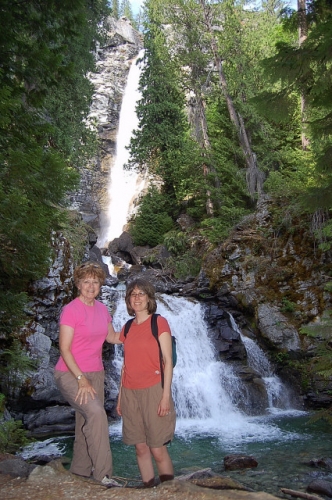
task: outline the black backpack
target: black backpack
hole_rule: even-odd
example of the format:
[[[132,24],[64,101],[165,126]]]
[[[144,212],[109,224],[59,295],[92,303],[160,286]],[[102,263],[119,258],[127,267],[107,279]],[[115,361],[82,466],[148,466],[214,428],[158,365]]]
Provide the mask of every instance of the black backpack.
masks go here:
[[[164,377],[163,362],[162,353],[158,337],[158,330],[157,317],[160,315],[155,313],[151,315],[151,327],[152,333],[156,340],[158,344],[159,350],[160,368],[161,376],[161,380],[162,388],[164,385]],[[172,357],[173,367],[175,367],[177,361],[176,340],[175,336],[171,336],[172,344]],[[124,337],[126,338],[127,335],[134,318],[132,318],[126,322],[124,329]]]

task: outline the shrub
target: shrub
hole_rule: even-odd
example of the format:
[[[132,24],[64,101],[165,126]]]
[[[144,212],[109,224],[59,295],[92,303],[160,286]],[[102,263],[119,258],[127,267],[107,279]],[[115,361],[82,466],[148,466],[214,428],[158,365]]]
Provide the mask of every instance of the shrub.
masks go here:
[[[173,221],[168,213],[167,206],[167,198],[162,195],[153,185],[148,191],[148,193],[142,198],[137,216],[132,221],[130,225],[130,232],[133,238],[134,244],[142,246],[148,245],[153,247],[163,242],[164,234],[171,230],[173,227]]]
[[[27,436],[26,431],[23,427],[21,421],[16,421],[13,419],[5,420],[4,416],[5,406],[5,395],[0,393],[0,453],[14,453],[22,447],[30,443],[32,441]]]
[[[164,238],[164,244],[169,252],[174,255],[179,255],[184,253],[187,248],[188,245],[186,235],[181,231],[176,231],[174,230],[167,233]]]

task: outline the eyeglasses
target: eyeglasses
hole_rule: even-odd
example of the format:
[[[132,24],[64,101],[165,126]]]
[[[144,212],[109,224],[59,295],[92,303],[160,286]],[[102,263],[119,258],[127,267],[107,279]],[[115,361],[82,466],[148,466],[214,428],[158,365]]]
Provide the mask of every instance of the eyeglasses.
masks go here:
[[[143,298],[146,294],[146,293],[141,291],[136,293],[132,292],[130,295],[130,297],[136,298],[134,297]]]

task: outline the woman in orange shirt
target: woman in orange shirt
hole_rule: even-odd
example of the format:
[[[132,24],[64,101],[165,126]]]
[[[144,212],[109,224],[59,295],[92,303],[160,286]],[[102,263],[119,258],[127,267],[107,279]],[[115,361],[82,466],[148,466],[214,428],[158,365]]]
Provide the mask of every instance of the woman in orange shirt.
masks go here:
[[[171,332],[167,321],[163,316],[158,316],[158,338],[162,355],[163,365],[163,386],[161,376],[159,347],[151,328],[151,317],[157,308],[154,285],[143,279],[136,279],[127,285],[125,300],[128,312],[134,319],[126,336],[123,327],[120,333],[114,333],[113,338],[108,338],[109,343],[124,343],[124,365],[122,370],[121,381],[117,410],[123,419],[123,440],[125,444],[135,445],[138,465],[144,485],[149,488],[155,485],[154,470],[152,456],[155,461],[161,482],[174,479],[173,465],[167,447],[174,435],[176,417],[171,390],[173,370]]]

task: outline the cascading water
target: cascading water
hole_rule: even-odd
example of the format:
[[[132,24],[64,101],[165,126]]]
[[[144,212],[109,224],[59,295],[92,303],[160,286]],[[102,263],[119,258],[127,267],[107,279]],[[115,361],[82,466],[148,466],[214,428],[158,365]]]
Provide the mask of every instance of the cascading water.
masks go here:
[[[127,221],[129,216],[134,213],[134,208],[133,203],[146,184],[146,180],[139,174],[132,170],[125,170],[124,167],[129,159],[129,152],[127,148],[134,129],[137,128],[138,122],[135,108],[140,96],[138,88],[141,66],[136,62],[144,55],[142,50],[133,61],[128,76],[127,83],[122,101],[117,138],[116,151],[116,159],[110,171],[108,192],[109,198],[109,203],[107,215],[102,217],[101,232],[97,244],[100,248],[104,247],[116,237],[120,236]]]
[[[289,394],[287,389],[281,381],[279,377],[276,376],[270,363],[263,350],[251,339],[243,335],[236,323],[233,317],[229,313],[229,316],[233,330],[238,332],[245,347],[247,355],[247,359],[248,365],[260,374],[265,385],[268,398],[269,405],[268,409],[270,413],[277,413],[281,410],[282,411],[291,409]]]
[[[178,362],[174,370],[172,388],[177,414],[177,435],[183,436],[187,439],[194,435],[216,435],[225,443],[249,442],[276,439],[280,432],[278,428],[270,424],[259,422],[255,418],[247,416],[237,408],[236,402],[243,398],[245,391],[242,382],[234,372],[230,364],[222,362],[218,359],[214,348],[208,336],[207,326],[204,320],[203,306],[199,303],[185,298],[159,294],[158,299],[158,312],[167,318],[173,334],[177,339]],[[113,320],[115,329],[119,330],[129,317],[127,313],[124,300],[120,300]],[[117,347],[114,365],[119,376],[122,363],[122,347]],[[253,357],[253,348],[251,344],[249,358]],[[116,426],[112,427],[112,432],[116,431]],[[257,352],[261,351],[257,346]]]

